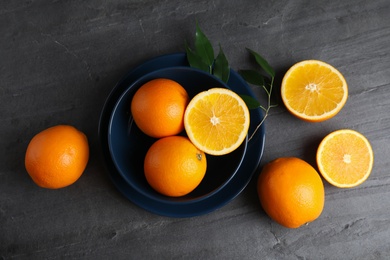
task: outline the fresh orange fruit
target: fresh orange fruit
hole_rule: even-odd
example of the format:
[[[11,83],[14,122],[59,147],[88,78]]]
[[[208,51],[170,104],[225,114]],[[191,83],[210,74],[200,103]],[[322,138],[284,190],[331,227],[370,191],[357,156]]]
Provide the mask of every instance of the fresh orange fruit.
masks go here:
[[[348,89],[346,81],[341,73],[332,66],[324,62],[316,60],[305,60],[294,65],[289,69],[283,78],[281,88],[281,97],[288,111],[297,117],[306,121],[313,122],[320,122],[332,118],[340,111],[347,101],[348,93]]]
[[[184,119],[184,124],[186,132],[189,138],[194,144],[199,149],[211,155],[223,155],[231,152],[238,148],[246,138],[250,122],[250,118],[249,111],[244,101],[234,92],[230,90],[222,88],[213,88],[206,91],[200,92],[189,103],[185,112]]]
[[[87,137],[81,132],[72,126],[64,125],[58,125],[49,128],[35,135],[30,142],[27,148],[25,156],[25,167],[28,173],[37,185],[44,188],[55,189],[65,187],[74,183],[81,176],[85,169],[89,158],[89,149]]]
[[[370,176],[374,161],[374,156],[372,148],[368,140],[360,133],[356,131],[348,129],[343,129],[332,132],[323,139],[318,148],[316,157],[319,170],[322,175],[328,182],[337,187],[344,188],[354,187],[364,182]]]
[[[201,182],[206,172],[207,163],[205,154],[193,145],[188,138],[181,136],[170,136],[158,140],[148,149],[144,162],[144,171],[147,181],[153,189],[162,194],[167,196],[176,197],[182,196],[187,194],[194,190]]]
[[[289,157],[287,158],[279,158],[265,165],[258,179],[257,186],[258,195],[263,208],[269,217],[281,225],[290,228],[297,228],[318,218],[322,212],[325,199],[323,183],[320,176],[314,168],[306,162],[298,158]]]
[[[186,107],[189,101],[188,95],[185,89],[178,83],[170,79],[158,78],[150,81],[141,86],[136,92],[132,99],[131,106],[131,113],[136,124],[142,132],[152,137],[159,138],[178,134],[184,129],[183,118]]]

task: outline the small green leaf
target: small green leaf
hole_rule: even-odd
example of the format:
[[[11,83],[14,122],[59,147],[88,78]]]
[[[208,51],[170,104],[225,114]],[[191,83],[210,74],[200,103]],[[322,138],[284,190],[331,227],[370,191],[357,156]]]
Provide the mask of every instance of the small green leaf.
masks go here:
[[[200,69],[208,73],[210,73],[210,69],[208,65],[204,63],[202,59],[188,46],[187,42],[185,42],[185,47],[187,56],[187,60],[190,66],[196,68]]]
[[[206,36],[201,30],[197,22],[196,26],[195,43],[195,51],[200,58],[201,56],[202,61],[206,64],[210,66],[210,70],[214,61],[214,53],[213,48],[209,40]]]
[[[224,53],[222,49],[221,45],[219,45],[219,53],[216,58],[214,64],[213,75],[220,79],[224,82],[227,83],[229,79],[230,73],[230,68],[228,62]]]
[[[239,70],[239,74],[244,78],[244,80],[251,84],[258,86],[263,86],[265,82],[264,81],[264,77],[260,72],[253,70]]]
[[[246,104],[249,109],[255,109],[259,107],[260,107],[260,103],[254,98],[248,95],[240,94],[239,96],[241,97]]]
[[[270,66],[268,62],[256,52],[248,48],[246,48],[255,58],[256,62],[260,65],[262,69],[264,69],[265,72],[273,78],[275,77],[275,73],[274,69]]]

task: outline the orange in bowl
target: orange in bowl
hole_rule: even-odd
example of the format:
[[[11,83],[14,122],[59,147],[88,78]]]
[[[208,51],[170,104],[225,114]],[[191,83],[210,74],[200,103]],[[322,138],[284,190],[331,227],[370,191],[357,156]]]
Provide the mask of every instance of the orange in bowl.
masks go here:
[[[194,144],[198,148],[206,153],[213,155],[225,155],[237,149],[244,141],[247,135],[250,123],[250,116],[249,111],[245,103],[238,94],[228,89],[222,88],[212,88],[208,90],[198,93],[189,103],[185,112],[184,119],[185,130],[189,138]]]
[[[184,196],[194,190],[201,182],[205,175],[207,167],[207,162],[206,155],[194,146],[188,138],[181,136],[170,136],[158,140],[151,146],[146,154],[144,162],[144,170],[145,176],[148,182],[155,190],[164,195],[174,197]]]
[[[184,128],[183,119],[185,110],[189,100],[187,92],[180,84],[173,80],[164,78],[158,78],[149,81],[140,87],[133,96],[131,104],[131,113],[136,124],[144,133],[152,137],[159,138],[179,134]]]

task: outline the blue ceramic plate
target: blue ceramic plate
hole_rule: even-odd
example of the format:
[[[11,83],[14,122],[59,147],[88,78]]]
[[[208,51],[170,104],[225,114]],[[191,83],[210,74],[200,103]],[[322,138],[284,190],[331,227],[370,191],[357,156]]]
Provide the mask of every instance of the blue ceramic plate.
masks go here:
[[[103,107],[100,118],[98,131],[104,157],[110,178],[115,186],[124,196],[135,204],[148,211],[161,215],[173,217],[190,217],[205,214],[213,211],[225,205],[241,193],[243,189],[247,186],[259,164],[263,153],[265,136],[265,131],[263,124],[248,144],[246,153],[241,166],[230,182],[217,192],[201,201],[195,202],[175,204],[154,199],[146,196],[135,189],[126,182],[117,170],[114,164],[109,151],[108,136],[108,129],[111,114],[118,100],[130,84],[146,74],[164,68],[179,66],[188,66],[185,53],[176,53],[157,57],[142,64],[131,71],[114,87],[107,99]],[[228,86],[234,91],[239,94],[245,94],[255,97],[249,86],[246,83],[235,71],[231,70]],[[263,116],[260,109],[250,110],[251,116],[251,124],[248,135],[252,134],[257,124],[262,120]]]

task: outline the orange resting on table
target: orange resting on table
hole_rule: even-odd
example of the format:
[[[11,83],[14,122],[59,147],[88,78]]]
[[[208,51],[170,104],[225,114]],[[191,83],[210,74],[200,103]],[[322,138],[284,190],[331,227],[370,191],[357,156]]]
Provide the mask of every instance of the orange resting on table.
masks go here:
[[[35,135],[30,142],[27,148],[25,156],[25,167],[28,173],[37,185],[44,188],[57,189],[73,184],[81,176],[85,169],[89,158],[89,149],[87,137],[82,132],[71,126],[67,125],[58,125],[49,128]]]
[[[324,187],[320,176],[314,168],[306,162],[298,158],[290,157],[276,159],[265,165],[260,174],[258,179],[257,186],[258,197],[263,208],[269,217],[281,225],[290,228],[297,228],[318,218],[322,212],[325,200]]]
[[[347,101],[348,95],[348,90],[347,83],[342,74],[332,66],[324,62],[316,60],[305,60],[293,65],[287,72],[283,78],[281,88],[281,97],[288,111],[300,119],[311,122],[320,122],[332,118],[340,111]]]
[[[328,182],[337,187],[344,188],[354,187],[364,182],[370,176],[374,161],[374,156],[372,148],[368,140],[360,133],[356,131],[348,129],[343,129],[332,132],[323,139],[318,148],[316,157],[319,170],[322,175]]]

